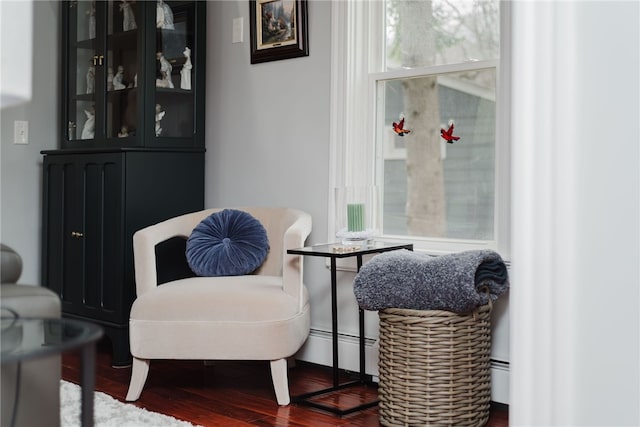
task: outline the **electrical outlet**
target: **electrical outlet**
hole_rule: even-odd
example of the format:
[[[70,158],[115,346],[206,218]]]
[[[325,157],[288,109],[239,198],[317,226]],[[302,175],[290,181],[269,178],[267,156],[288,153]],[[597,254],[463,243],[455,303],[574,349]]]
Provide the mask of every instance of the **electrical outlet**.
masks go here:
[[[28,121],[14,121],[14,144],[29,144],[28,133]]]

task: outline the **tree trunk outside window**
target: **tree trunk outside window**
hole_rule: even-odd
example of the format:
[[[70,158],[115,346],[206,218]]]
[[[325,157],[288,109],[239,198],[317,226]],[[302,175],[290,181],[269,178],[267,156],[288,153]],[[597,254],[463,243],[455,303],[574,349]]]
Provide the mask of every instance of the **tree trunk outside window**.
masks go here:
[[[405,80],[403,87],[404,91],[404,113],[407,127],[413,131],[407,142],[407,203],[406,207],[408,234],[415,236],[444,237],[446,233],[446,212],[443,168],[440,145],[440,114],[437,81],[436,77]],[[402,42],[402,63],[406,68],[435,63],[436,47],[434,25],[431,1],[400,1],[396,3],[399,21],[399,37]]]

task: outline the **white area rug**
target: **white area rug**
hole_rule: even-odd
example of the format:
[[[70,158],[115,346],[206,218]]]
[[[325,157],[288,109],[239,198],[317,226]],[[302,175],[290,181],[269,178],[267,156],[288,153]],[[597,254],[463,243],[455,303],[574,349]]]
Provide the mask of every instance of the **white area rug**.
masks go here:
[[[94,413],[95,427],[194,427],[191,423],[162,414],[149,411],[130,404],[123,403],[102,392],[94,392]],[[62,380],[60,394],[61,416],[61,427],[80,427],[81,402],[80,387],[75,384]]]

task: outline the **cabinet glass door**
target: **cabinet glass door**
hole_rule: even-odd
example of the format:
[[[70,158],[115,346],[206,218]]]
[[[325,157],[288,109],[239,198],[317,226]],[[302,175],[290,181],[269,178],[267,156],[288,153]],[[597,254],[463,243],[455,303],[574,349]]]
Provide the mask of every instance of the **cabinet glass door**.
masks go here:
[[[62,148],[187,147],[203,146],[204,124],[204,86],[206,2],[174,0],[65,0],[62,4],[62,33],[64,42],[62,65],[63,85]]]
[[[97,68],[101,58],[97,52],[96,29],[96,3],[92,1],[69,2],[69,40],[68,77],[68,86],[67,137],[69,141],[93,139],[95,134],[96,75]]]
[[[136,126],[138,122],[137,99],[137,87],[139,71],[139,64],[138,25],[142,25],[142,15],[139,11],[138,2],[131,0],[107,1],[107,12],[106,51],[104,67],[106,82],[106,94],[105,111],[106,117],[105,128],[106,138],[121,138],[134,137],[136,133]]]
[[[150,108],[154,108],[155,122],[154,132],[157,138],[169,138],[192,137],[195,131],[194,102],[195,81],[194,76],[194,66],[198,60],[195,43],[195,2],[157,0],[156,5],[156,44],[155,101]]]

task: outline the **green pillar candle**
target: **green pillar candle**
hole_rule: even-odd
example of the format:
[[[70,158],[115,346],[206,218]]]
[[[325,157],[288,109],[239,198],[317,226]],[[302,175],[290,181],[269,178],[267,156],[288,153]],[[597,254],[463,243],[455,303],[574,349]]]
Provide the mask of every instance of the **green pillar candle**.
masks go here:
[[[365,230],[364,211],[364,204],[360,203],[356,203],[352,204],[347,204],[347,214],[348,232],[359,232]]]

